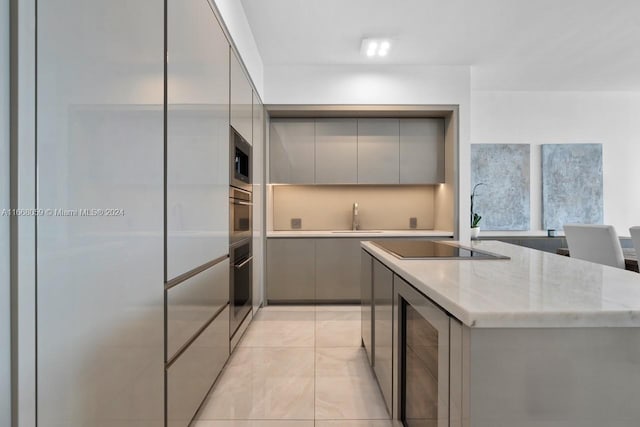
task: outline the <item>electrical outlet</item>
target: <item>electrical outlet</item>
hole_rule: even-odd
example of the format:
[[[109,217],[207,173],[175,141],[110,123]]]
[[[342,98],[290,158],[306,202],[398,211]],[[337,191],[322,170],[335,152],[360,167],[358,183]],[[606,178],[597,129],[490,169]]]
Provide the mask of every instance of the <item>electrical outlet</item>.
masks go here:
[[[294,229],[301,229],[302,223],[302,222],[301,218],[291,218],[291,228]]]
[[[409,220],[409,225],[411,229],[416,229],[417,227],[417,217],[410,217]]]

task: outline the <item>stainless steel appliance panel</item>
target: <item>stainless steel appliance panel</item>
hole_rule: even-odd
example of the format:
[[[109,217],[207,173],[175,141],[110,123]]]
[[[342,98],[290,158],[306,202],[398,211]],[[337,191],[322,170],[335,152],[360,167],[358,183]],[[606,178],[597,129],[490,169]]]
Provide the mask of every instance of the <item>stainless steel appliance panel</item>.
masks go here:
[[[244,240],[252,238],[252,222],[253,214],[252,193],[231,187],[230,192],[229,204],[230,208],[229,217],[229,244],[233,245]]]
[[[228,43],[207,0],[190,1],[168,0],[168,18],[167,38],[169,59],[167,69],[167,279],[170,280],[228,253],[228,218],[229,134],[229,66]]]
[[[229,165],[230,171],[230,185],[244,190],[250,192],[252,191],[253,175],[253,163],[252,159],[253,155],[253,150],[251,145],[239,134],[237,130],[231,127],[230,134],[230,161]]]
[[[450,427],[450,366],[458,370],[462,369],[461,353],[457,354],[460,360],[450,362],[450,316],[397,276],[394,276],[394,287],[399,296],[399,313],[398,318],[400,325],[396,332],[401,333],[400,348],[401,395],[400,410],[400,417],[407,427],[417,426]]]
[[[164,67],[164,5],[156,0],[91,2],[80,0],[37,2],[37,136],[38,208],[60,209],[57,216],[40,216],[30,222],[37,221],[37,408],[38,426],[161,426],[164,421],[164,165],[163,73]]]
[[[230,321],[229,338],[232,337],[246,316],[252,310],[253,266],[253,261],[251,243],[251,239],[247,239],[245,242],[230,248]]]
[[[229,356],[229,342],[228,338],[229,322],[228,308],[225,308],[190,346],[179,357],[167,370],[167,427],[187,427],[222,369]]]
[[[167,292],[167,356],[169,361],[179,349],[186,343],[221,309],[229,303],[229,260],[225,259],[221,262],[171,288]]]

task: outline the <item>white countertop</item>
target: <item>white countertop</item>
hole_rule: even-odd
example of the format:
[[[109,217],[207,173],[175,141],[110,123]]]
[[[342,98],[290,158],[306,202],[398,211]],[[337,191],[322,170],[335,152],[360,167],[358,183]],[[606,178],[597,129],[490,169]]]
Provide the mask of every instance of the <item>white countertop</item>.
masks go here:
[[[364,238],[372,238],[379,237],[383,238],[392,237],[453,237],[453,232],[449,231],[435,230],[361,230],[357,231],[345,230],[292,230],[288,231],[270,231],[266,234],[268,238],[323,238],[357,237]]]
[[[363,247],[400,276],[465,324],[473,328],[553,327],[640,327],[640,274],[571,258],[495,241],[476,241],[465,245],[511,257],[507,260],[401,260],[369,242],[361,242]]]

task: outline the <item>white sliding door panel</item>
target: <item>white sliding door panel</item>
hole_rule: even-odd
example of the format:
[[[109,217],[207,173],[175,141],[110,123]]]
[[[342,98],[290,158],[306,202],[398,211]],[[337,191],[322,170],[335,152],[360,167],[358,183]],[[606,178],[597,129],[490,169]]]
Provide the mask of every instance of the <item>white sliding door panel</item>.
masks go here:
[[[171,279],[228,253],[229,235],[229,205],[228,201],[229,159],[229,45],[207,1],[203,0],[169,0],[168,5],[168,105],[167,132],[167,280]]]
[[[37,413],[39,426],[105,426],[162,425],[164,416],[164,340],[163,150],[164,8],[162,0],[113,1],[57,0],[38,2],[37,134],[38,206],[46,212],[37,219]]]

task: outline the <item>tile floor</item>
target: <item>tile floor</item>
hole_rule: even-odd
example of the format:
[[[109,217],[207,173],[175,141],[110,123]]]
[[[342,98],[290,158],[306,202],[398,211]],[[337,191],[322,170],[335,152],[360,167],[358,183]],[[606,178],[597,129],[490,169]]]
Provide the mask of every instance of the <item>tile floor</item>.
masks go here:
[[[379,388],[368,364],[366,353],[360,344],[360,306],[268,306],[258,312],[192,425],[198,427],[387,427],[394,425],[390,421]]]

